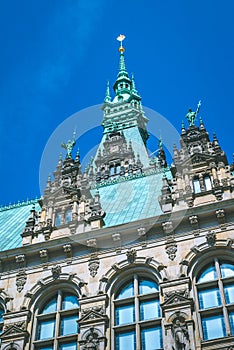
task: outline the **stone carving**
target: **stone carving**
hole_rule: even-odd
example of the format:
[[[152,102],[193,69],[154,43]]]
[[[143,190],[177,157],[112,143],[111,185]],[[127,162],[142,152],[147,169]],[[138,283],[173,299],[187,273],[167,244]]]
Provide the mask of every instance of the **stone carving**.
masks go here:
[[[121,236],[120,233],[116,232],[117,233],[112,234],[112,237],[113,241],[120,241],[121,240]]]
[[[189,339],[189,337],[187,327],[184,321],[184,318],[182,321],[182,317],[176,319],[173,325],[173,331],[174,343],[173,350],[190,350]]]
[[[15,260],[16,262],[19,266],[20,267],[24,267],[26,263],[25,259],[25,255],[23,254],[15,256]]]
[[[216,216],[220,224],[221,223],[225,223],[225,213],[224,209],[220,209],[216,210]]]
[[[165,233],[167,234],[172,232],[173,230],[173,225],[171,221],[167,221],[167,222],[162,223],[162,227]]]
[[[167,253],[170,260],[174,260],[176,256],[177,249],[177,245],[175,241],[172,241],[167,244],[165,250],[166,248],[166,253]]]
[[[99,333],[95,332],[94,328],[90,328],[90,331],[87,336],[85,340],[84,341],[84,345],[82,346],[82,350],[98,350],[99,346],[98,345],[99,343],[98,334]]]
[[[90,313],[89,318],[91,319],[98,318],[94,316],[97,314],[97,313],[103,315],[104,315],[104,310],[102,306],[100,304],[99,306],[95,306],[87,308],[81,310],[81,317],[83,317]]]
[[[59,277],[59,276],[61,273],[61,266],[59,265],[54,265],[51,270],[52,270],[52,274],[54,279],[60,278]]]
[[[189,293],[188,289],[183,289],[179,290],[175,290],[167,292],[165,292],[164,297],[165,301],[171,299],[171,304],[177,303],[181,301],[181,297],[180,299],[181,295],[182,297],[187,299],[189,297]]]
[[[26,322],[24,321],[20,321],[12,323],[11,323],[4,325],[4,332],[14,326],[14,327],[18,327],[16,328],[23,330],[21,331],[25,331],[26,329]],[[15,332],[13,333],[16,333],[16,329]]]
[[[94,277],[96,276],[100,263],[98,259],[93,259],[89,261],[88,266],[90,273],[91,276]]]
[[[189,221],[193,228],[193,229],[197,229],[198,227],[198,216],[196,215],[191,215],[193,216],[189,216]]]
[[[95,247],[97,243],[96,240],[97,239],[91,239],[87,240],[87,246],[90,247]]]
[[[183,259],[180,263],[180,277],[183,277],[187,276],[187,271],[189,263],[187,260]]]
[[[65,244],[63,247],[64,252],[65,252],[67,258],[70,258],[72,255],[72,248],[71,244]]]
[[[47,262],[48,260],[48,250],[47,249],[43,249],[39,251],[40,259],[41,257],[42,261]]]
[[[23,290],[24,286],[25,285],[27,280],[27,276],[24,270],[20,271],[16,276],[16,283],[17,291],[20,292]]]
[[[137,229],[138,235],[140,236],[144,236],[146,233],[146,229],[143,227],[141,227]]]
[[[216,236],[215,232],[213,231],[209,231],[206,235],[206,239],[209,246],[213,246],[215,244]]]
[[[127,251],[126,254],[128,262],[131,264],[135,262],[136,256],[137,254],[135,249],[131,249]]]

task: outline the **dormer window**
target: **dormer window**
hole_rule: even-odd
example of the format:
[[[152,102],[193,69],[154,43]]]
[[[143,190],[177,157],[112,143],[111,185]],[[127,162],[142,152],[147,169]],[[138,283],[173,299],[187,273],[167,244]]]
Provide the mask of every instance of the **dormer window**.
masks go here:
[[[201,188],[200,184],[199,179],[194,179],[193,181],[194,193],[200,193],[201,192]]]

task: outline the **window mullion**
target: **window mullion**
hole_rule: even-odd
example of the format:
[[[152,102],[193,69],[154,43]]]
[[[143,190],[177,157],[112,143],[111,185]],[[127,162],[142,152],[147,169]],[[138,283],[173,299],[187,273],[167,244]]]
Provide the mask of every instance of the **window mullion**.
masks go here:
[[[55,323],[55,335],[54,350],[58,350],[59,348],[58,340],[57,339],[59,335],[60,327],[60,313],[62,301],[62,294],[60,289],[58,292],[57,305],[57,307]]]
[[[225,298],[224,289],[223,285],[221,272],[219,263],[216,258],[216,262],[217,268],[216,266],[218,279],[218,284],[220,292],[221,300],[223,308],[224,319],[226,330],[228,336],[231,335],[231,331],[229,321],[228,312],[226,306],[226,302]]]
[[[140,326],[139,322],[140,320],[140,316],[139,307],[140,309],[138,293],[139,287],[139,282],[138,277],[135,273],[134,276],[134,297],[135,313],[136,331],[136,350],[141,350],[140,345]]]

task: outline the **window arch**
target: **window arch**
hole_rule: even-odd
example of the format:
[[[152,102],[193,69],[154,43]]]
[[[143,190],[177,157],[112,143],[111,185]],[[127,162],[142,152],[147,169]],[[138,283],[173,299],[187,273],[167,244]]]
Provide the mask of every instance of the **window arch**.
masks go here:
[[[221,259],[215,258],[197,275],[196,282],[196,288],[197,304],[200,318],[203,337],[204,340],[209,340],[224,337],[230,335],[234,335],[234,265]]]
[[[78,297],[73,293],[59,289],[49,298],[40,305],[35,313],[36,323],[35,327],[34,346],[34,350],[52,350],[55,348],[59,350],[77,350],[78,316],[78,310],[79,304]]]
[[[159,288],[157,283],[152,279],[137,273],[134,273],[123,283],[119,287],[113,294],[113,303],[114,321],[113,323],[115,350],[134,350],[137,348],[144,350],[155,350],[162,349],[161,314],[159,300]]]

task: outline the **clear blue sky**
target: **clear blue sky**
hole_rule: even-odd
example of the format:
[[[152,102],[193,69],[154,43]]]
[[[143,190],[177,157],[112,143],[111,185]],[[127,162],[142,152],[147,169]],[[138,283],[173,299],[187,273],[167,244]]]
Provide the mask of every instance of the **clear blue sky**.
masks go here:
[[[0,204],[5,204],[39,196],[39,166],[44,147],[51,134],[62,121],[74,113],[86,107],[102,103],[107,79],[114,83],[118,68],[118,44],[115,38],[121,33],[125,34],[126,60],[128,72],[134,72],[136,83],[144,105],[157,111],[165,117],[179,130],[183,119],[189,107],[196,108],[198,100],[202,100],[201,114],[207,129],[211,134],[215,131],[231,162],[234,149],[233,141],[234,61],[234,23],[233,19],[234,7],[234,0],[118,0],[91,0],[42,0],[38,1],[24,0],[0,1],[0,30],[1,42],[0,67],[1,71],[0,78],[1,184]]]

